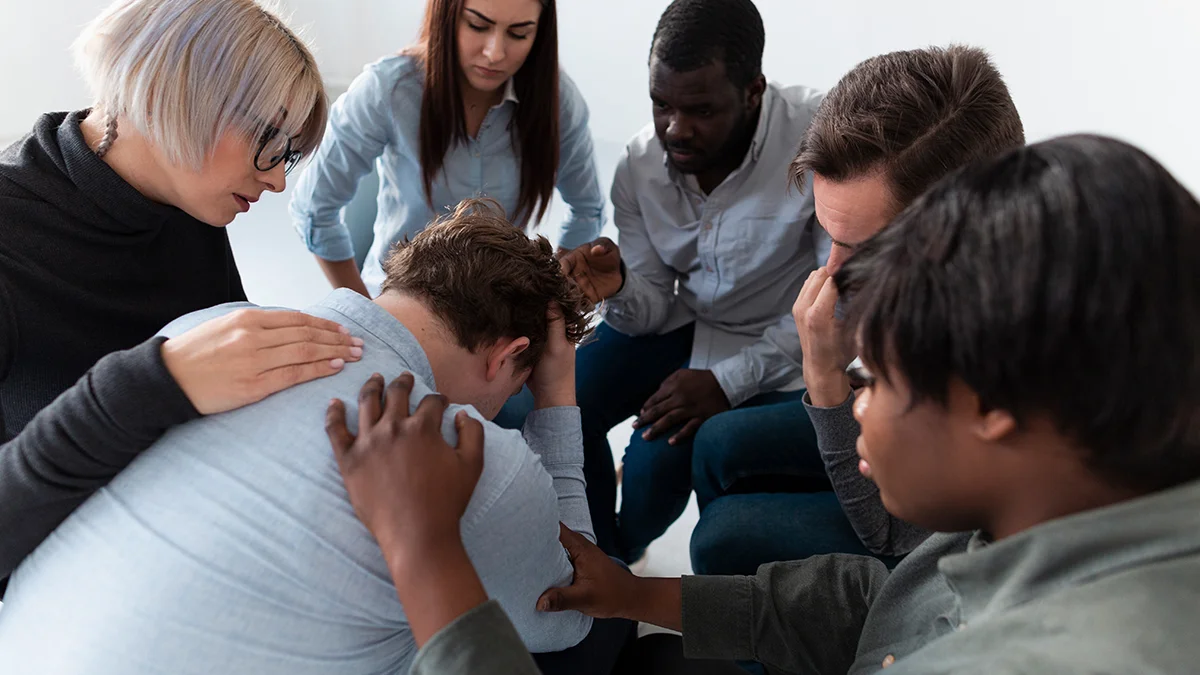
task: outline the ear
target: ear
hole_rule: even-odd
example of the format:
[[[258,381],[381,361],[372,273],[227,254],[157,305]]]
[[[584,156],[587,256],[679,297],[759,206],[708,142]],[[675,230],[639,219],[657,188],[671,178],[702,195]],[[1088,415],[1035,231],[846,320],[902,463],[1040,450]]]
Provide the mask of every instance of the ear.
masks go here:
[[[997,443],[1016,432],[1018,426],[1012,412],[1002,409],[985,407],[978,395],[972,388],[956,376],[950,382],[948,388],[950,410],[966,422],[969,433],[977,440],[987,443]]]
[[[486,379],[490,382],[496,379],[502,371],[506,363],[511,365],[517,355],[525,351],[530,345],[529,339],[525,337],[521,337],[513,339],[502,338],[494,343],[488,351],[488,357]]]
[[[1009,411],[994,409],[980,415],[973,425],[973,433],[979,440],[989,443],[995,443],[999,442],[1016,431],[1017,425],[1014,417]]]
[[[748,108],[752,110],[757,108],[761,103],[767,87],[766,77],[760,74],[748,85],[746,91]]]

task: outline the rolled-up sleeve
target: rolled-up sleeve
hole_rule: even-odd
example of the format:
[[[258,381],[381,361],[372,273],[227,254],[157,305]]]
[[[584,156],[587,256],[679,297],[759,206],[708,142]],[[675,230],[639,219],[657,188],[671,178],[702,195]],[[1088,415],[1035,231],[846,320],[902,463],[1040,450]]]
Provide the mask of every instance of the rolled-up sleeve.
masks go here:
[[[625,266],[624,286],[603,304],[601,312],[606,323],[623,334],[636,336],[656,333],[666,323],[676,300],[675,289],[677,274],[662,259],[651,240],[636,197],[635,179],[628,151],[622,157],[615,172],[612,190],[612,200],[622,262]]]
[[[589,126],[589,112],[586,102],[574,83],[565,73],[560,73],[560,157],[557,182],[559,193],[570,210],[563,224],[560,244],[562,248],[572,249],[594,240],[599,236],[603,223],[604,197],[599,184],[595,160],[594,145]]]
[[[309,251],[326,260],[346,260],[354,257],[351,235],[341,216],[341,210],[353,199],[360,179],[371,171],[373,164],[391,141],[391,95],[395,82],[379,64],[373,64],[365,69],[331,108],[330,120],[323,141],[297,183],[290,206],[293,223]]]

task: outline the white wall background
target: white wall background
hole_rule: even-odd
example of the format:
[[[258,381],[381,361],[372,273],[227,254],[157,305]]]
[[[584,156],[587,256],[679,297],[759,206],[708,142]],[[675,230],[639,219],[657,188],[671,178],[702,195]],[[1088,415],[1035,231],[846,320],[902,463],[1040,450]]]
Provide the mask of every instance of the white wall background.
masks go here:
[[[771,79],[828,88],[854,63],[877,52],[958,41],[984,46],[994,55],[1011,88],[1032,141],[1071,131],[1095,131],[1116,135],[1141,145],[1170,167],[1193,191],[1200,191],[1200,2],[1189,0],[1012,0],[997,2],[960,0],[757,0],[767,26],[766,72]],[[653,27],[667,0],[559,0],[562,61],[587,96],[592,110],[593,130],[601,153],[614,152],[649,119],[644,64]],[[66,50],[79,28],[108,3],[104,0],[0,1],[0,140],[7,141],[24,134],[40,111],[84,107],[87,99]],[[296,26],[304,26],[316,48],[327,80],[336,86],[353,78],[363,64],[408,43],[416,33],[424,2],[420,0],[281,0]]]

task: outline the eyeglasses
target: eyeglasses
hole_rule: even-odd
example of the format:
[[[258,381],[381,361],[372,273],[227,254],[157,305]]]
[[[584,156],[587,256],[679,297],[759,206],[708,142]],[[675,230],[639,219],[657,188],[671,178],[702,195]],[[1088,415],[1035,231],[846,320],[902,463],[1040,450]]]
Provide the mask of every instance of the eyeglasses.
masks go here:
[[[304,156],[300,150],[293,150],[291,144],[292,139],[282,133],[280,129],[268,124],[259,142],[259,146],[254,158],[254,165],[257,170],[263,172],[270,171],[283,162],[285,166],[285,174],[290,173]]]

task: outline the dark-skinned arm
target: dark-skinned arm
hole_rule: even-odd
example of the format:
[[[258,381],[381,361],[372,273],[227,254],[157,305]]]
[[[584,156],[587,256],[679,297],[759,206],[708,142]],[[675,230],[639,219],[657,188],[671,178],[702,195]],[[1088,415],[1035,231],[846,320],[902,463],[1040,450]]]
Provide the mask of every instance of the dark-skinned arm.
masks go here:
[[[685,657],[701,659],[755,660],[788,672],[845,673],[852,664],[866,617],[889,574],[884,565],[871,557],[842,555],[816,556],[804,561],[764,565],[755,576],[693,576],[680,579],[648,579],[634,576],[585,539],[563,527],[561,537],[575,567],[575,581],[570,587],[548,590],[539,600],[540,611],[576,610],[597,618],[621,617],[683,632]]]
[[[451,447],[441,435],[441,422],[447,403],[443,396],[427,396],[410,416],[408,399],[413,385],[412,375],[406,372],[387,387],[385,402],[383,378],[376,374],[364,386],[359,399],[359,425],[357,437],[346,428],[344,404],[336,400],[329,408],[326,427],[355,512],[378,540],[420,651],[410,671],[415,674],[538,675],[538,670],[511,621],[495,601],[490,601],[460,537],[459,523],[482,471],[484,436],[481,424],[460,412],[455,418],[459,446]]]

